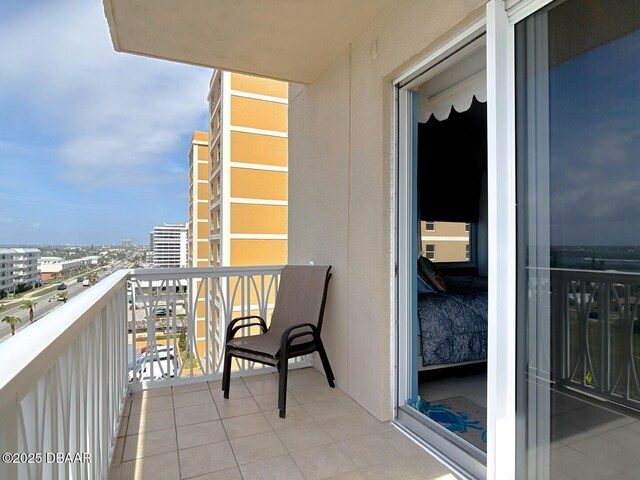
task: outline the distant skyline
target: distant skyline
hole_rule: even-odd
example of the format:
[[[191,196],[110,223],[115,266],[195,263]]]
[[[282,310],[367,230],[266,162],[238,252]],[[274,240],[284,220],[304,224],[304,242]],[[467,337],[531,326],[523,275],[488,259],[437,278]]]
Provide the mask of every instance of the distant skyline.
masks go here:
[[[128,248],[126,247],[122,247],[120,242],[113,242],[111,243],[80,244],[0,244],[0,248],[20,248],[24,247],[33,248],[52,248],[56,249],[65,248],[73,249],[74,248],[107,247]],[[147,241],[140,244],[134,244],[131,246],[138,247],[149,247],[149,242],[147,238]]]
[[[149,231],[156,225],[187,222],[188,213],[188,152],[193,130],[207,130],[207,92],[212,70],[114,52],[111,42],[101,0],[79,0],[75,1],[4,2],[0,7],[0,217],[0,244],[61,245],[119,244],[122,239],[131,239],[134,244],[147,244]]]

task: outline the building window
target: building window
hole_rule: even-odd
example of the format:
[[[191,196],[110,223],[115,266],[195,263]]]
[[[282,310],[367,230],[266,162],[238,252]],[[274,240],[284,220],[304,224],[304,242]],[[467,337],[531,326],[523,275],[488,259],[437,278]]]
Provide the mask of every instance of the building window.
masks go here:
[[[469,232],[470,230],[470,225],[469,223],[465,223],[465,232]]]
[[[426,231],[435,231],[435,222],[426,222]]]
[[[426,258],[427,258],[431,260],[435,260],[435,245],[433,244],[426,244],[426,250],[425,248]]]
[[[465,257],[468,261],[470,258],[470,248],[469,244],[466,244],[465,249]]]

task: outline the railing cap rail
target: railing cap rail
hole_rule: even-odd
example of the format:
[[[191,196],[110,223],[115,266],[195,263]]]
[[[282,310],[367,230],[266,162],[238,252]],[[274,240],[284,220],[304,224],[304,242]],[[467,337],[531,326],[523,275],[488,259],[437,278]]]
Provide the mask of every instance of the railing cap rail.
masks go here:
[[[247,266],[225,267],[207,267],[185,268],[160,268],[134,269],[130,271],[131,276],[140,279],[146,278],[155,279],[174,279],[201,278],[206,276],[219,277],[268,274],[276,274],[281,272],[285,265],[274,265],[272,266]]]
[[[589,270],[579,269],[559,268],[537,267],[527,267],[527,270],[535,270],[545,272],[554,272],[583,276],[619,277],[640,278],[640,272],[634,272],[611,270]]]

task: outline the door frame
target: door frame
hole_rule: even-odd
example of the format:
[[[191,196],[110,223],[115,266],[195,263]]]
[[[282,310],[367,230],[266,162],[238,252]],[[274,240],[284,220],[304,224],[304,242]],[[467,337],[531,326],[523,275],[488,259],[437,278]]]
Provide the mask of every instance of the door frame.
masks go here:
[[[397,273],[394,288],[394,299],[396,320],[394,334],[395,342],[394,361],[397,367],[394,371],[394,420],[421,440],[422,444],[445,463],[465,477],[482,478],[488,476],[482,452],[472,453],[475,448],[464,448],[457,439],[439,425],[426,424],[420,415],[403,407],[413,394],[418,394],[414,368],[418,354],[415,316],[417,308],[415,290],[417,267],[417,240],[416,209],[417,182],[415,153],[417,142],[417,98],[415,89],[428,78],[448,68],[478,48],[478,42],[482,42],[486,32],[486,21],[484,17],[477,21],[399,76],[393,83],[395,88],[394,104],[396,143],[394,167],[394,229],[393,236],[395,240],[394,261]]]

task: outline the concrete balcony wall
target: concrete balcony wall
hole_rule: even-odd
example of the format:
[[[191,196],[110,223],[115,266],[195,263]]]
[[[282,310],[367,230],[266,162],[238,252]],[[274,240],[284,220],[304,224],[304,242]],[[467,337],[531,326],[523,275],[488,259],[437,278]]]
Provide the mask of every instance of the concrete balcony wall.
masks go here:
[[[348,336],[349,319],[347,314],[349,306],[348,292],[349,190],[349,50],[345,50],[321,79],[294,98],[295,92],[301,88],[295,85],[290,86],[289,129],[294,128],[296,133],[289,136],[289,151],[295,155],[295,162],[289,163],[289,264],[304,264],[314,260],[318,264],[333,264],[323,326],[323,337],[327,339],[325,344],[338,384],[344,391],[348,391]],[[332,100],[329,104],[323,103],[322,98]]]
[[[380,420],[392,418],[392,355],[391,334],[393,327],[392,299],[394,295],[391,250],[393,240],[393,138],[394,92],[392,82],[396,76],[460,31],[484,15],[485,0],[408,0],[390,3],[325,70],[318,80],[305,87],[294,85],[290,88],[289,127],[289,263],[305,263],[310,260],[335,266],[323,333],[339,386]]]

